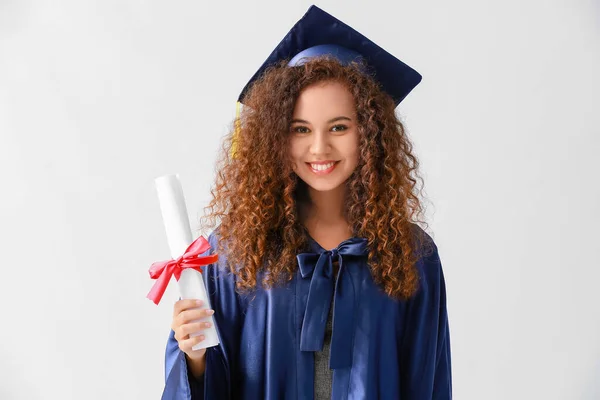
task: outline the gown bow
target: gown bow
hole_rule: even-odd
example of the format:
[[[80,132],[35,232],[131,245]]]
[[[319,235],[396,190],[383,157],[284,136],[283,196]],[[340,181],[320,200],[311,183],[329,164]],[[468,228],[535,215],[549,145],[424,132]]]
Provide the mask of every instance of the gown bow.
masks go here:
[[[350,367],[352,363],[352,355],[357,305],[356,289],[349,273],[345,271],[345,267],[343,262],[344,256],[364,256],[368,254],[366,238],[352,238],[342,242],[337,248],[319,253],[301,253],[297,255],[300,271],[303,279],[311,279],[301,333],[300,346],[301,351],[319,351],[323,349],[324,336],[330,307],[333,299],[333,329],[331,341],[329,368],[333,369]],[[336,280],[333,276],[333,262],[335,258],[339,261],[339,269]]]

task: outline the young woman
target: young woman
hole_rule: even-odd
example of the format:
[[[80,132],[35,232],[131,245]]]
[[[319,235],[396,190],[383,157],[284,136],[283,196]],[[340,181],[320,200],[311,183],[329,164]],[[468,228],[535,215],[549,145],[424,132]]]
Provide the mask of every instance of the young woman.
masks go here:
[[[200,308],[194,300],[177,301],[166,356],[166,383],[163,399],[451,399],[450,345],[444,278],[437,248],[429,235],[416,225],[423,211],[417,195],[417,161],[403,127],[395,114],[395,107],[421,79],[415,71],[387,53],[349,27],[314,6],[290,32],[244,90],[240,99],[245,105],[238,134],[228,138],[208,214],[210,223],[221,222],[208,239],[212,248],[207,253],[219,253],[219,262],[203,269],[212,309]],[[193,352],[192,347],[204,339],[190,334],[207,328],[205,322],[190,322],[214,314],[221,345]]]

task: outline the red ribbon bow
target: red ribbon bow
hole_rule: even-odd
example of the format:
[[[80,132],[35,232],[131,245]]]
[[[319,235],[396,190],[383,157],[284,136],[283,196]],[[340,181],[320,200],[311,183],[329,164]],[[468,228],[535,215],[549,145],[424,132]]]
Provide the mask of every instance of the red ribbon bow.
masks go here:
[[[151,279],[157,280],[146,297],[158,305],[173,274],[177,280],[179,280],[182,270],[188,268],[192,268],[202,273],[201,267],[215,262],[219,259],[217,254],[199,257],[199,255],[210,249],[210,245],[204,237],[201,236],[193,242],[177,260],[172,260],[157,262],[153,263],[149,271]]]

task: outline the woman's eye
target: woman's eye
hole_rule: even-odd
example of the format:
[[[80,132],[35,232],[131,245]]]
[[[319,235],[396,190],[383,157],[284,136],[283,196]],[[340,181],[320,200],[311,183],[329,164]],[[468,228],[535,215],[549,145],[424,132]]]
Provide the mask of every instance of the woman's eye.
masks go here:
[[[297,133],[308,133],[309,131],[310,130],[306,127],[302,126],[297,126],[292,128],[292,132]]]
[[[347,129],[348,128],[344,125],[336,125],[332,127],[332,130],[335,132],[343,131]]]

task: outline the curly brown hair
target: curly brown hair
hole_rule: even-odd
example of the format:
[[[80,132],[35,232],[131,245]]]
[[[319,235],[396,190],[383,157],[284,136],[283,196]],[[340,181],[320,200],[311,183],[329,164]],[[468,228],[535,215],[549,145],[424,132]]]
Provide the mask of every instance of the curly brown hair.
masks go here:
[[[228,260],[235,260],[236,266],[229,266],[236,277],[238,289],[252,289],[260,282],[269,287],[283,280],[291,280],[297,271],[296,254],[308,248],[309,236],[298,209],[308,198],[306,185],[293,171],[288,149],[290,126],[296,100],[303,89],[318,82],[335,81],[344,84],[354,96],[357,112],[360,154],[358,165],[346,183],[345,216],[355,236],[366,238],[369,250],[368,260],[374,280],[387,295],[400,299],[411,298],[418,286],[418,274],[415,264],[427,235],[415,223],[427,224],[420,219],[424,213],[417,184],[423,181],[418,172],[419,162],[413,154],[413,147],[400,120],[396,117],[394,101],[365,70],[366,66],[361,64],[342,65],[333,58],[320,57],[297,67],[286,67],[287,60],[269,68],[253,86],[244,99],[245,106],[240,118],[241,132],[236,136],[233,129],[223,142],[223,155],[218,159],[216,182],[211,191],[212,199],[201,222],[202,228],[214,227],[219,220],[219,252],[227,251]],[[236,152],[231,154],[233,140]]]

